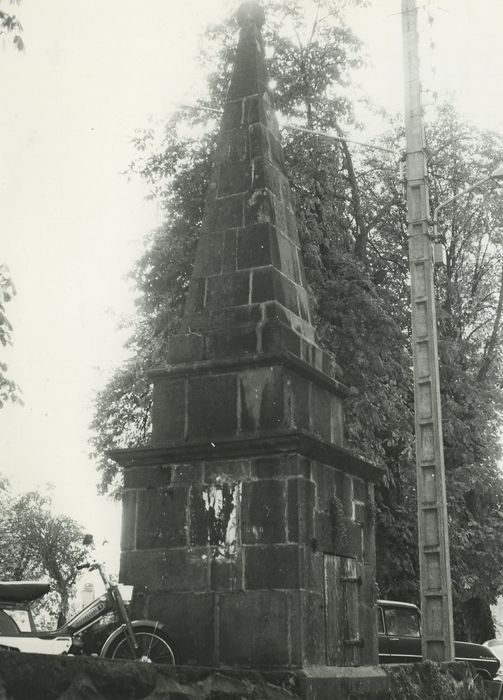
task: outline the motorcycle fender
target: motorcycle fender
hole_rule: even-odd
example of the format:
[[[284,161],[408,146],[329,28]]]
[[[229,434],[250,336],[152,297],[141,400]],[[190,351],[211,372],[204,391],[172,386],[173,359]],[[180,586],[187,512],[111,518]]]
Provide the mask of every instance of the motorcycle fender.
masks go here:
[[[125,626],[123,623],[121,626],[112,632],[106,640],[100,652],[100,656],[104,657],[114,640],[121,635]],[[149,627],[153,630],[161,630],[165,627],[162,623],[150,620],[136,620],[131,622],[133,629],[139,627]]]

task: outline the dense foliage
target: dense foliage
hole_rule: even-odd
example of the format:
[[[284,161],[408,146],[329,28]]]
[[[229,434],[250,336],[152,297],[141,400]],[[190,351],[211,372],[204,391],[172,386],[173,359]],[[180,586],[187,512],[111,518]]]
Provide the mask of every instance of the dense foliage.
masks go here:
[[[0,38],[8,38],[16,48],[21,52],[24,48],[24,43],[21,36],[22,26],[16,15],[3,9],[0,9]],[[12,5],[19,4],[21,0],[10,0],[9,4]]]
[[[347,440],[354,450],[384,466],[384,475],[377,494],[378,581],[381,595],[411,601],[418,599],[418,580],[407,226],[404,199],[394,159],[382,151],[363,151],[307,133],[284,128],[283,143],[295,202],[304,258],[320,344],[334,352],[344,370],[346,382],[356,389],[347,405]],[[499,467],[499,428],[503,405],[500,339],[502,306],[503,208],[497,196],[479,192],[447,210],[439,225],[447,247],[447,265],[437,278],[444,436],[448,485],[452,567],[458,636],[487,639],[493,632],[486,623],[488,607],[503,590],[502,514],[503,483]],[[217,123],[207,112],[180,110],[169,120],[160,147],[151,131],[138,132],[139,157],[131,169],[152,184],[152,194],[165,209],[165,224],[150,237],[133,273],[140,295],[130,343],[131,360],[120,368],[97,398],[93,445],[101,470],[101,490],[119,494],[122,480],[116,466],[103,455],[106,448],[141,444],[148,438],[150,394],[144,371],[164,362],[167,336],[175,330],[182,308],[199,230]],[[342,3],[289,1],[274,4],[268,13],[267,40],[274,49],[269,66],[278,106],[291,124],[340,134],[354,123],[351,105],[344,95],[351,68],[359,63],[359,43],[343,22]],[[503,160],[503,138],[463,124],[449,106],[439,108],[429,128],[431,207],[479,179]],[[235,33],[227,27],[211,28],[203,59],[216,67],[209,77],[207,102],[217,109],[221,105]],[[379,145],[400,151],[402,129],[390,118],[388,135]]]
[[[11,335],[12,327],[6,315],[6,305],[12,298],[15,293],[15,289],[6,264],[0,263],[0,346],[11,345]],[[0,39],[8,38],[18,50],[23,50],[24,46],[21,36],[22,28],[21,24],[15,15],[0,8]],[[8,401],[14,401],[19,399],[19,389],[15,383],[7,374],[7,366],[0,356],[0,408]],[[19,4],[20,0],[10,0],[10,5]]]
[[[8,270],[6,266],[0,264],[0,347],[5,347],[12,344],[12,326],[6,314],[6,306],[16,292]],[[0,409],[6,402],[19,400],[19,389],[14,381],[9,377],[7,364],[0,358]]]
[[[53,513],[50,493],[35,491],[18,494],[12,493],[9,482],[0,476],[0,580],[38,580],[42,578],[49,578],[54,593],[47,596],[41,601],[42,605],[49,605],[49,612],[54,612],[53,627],[58,620],[60,624],[68,617],[69,604],[77,574],[76,566],[83,561],[86,551],[82,543],[84,533],[81,527],[70,517]]]

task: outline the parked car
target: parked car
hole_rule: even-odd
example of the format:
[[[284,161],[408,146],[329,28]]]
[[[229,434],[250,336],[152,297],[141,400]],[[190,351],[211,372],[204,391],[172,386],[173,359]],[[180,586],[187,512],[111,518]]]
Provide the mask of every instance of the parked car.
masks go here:
[[[502,665],[503,663],[503,639],[497,638],[484,642],[483,646],[488,647],[491,651],[499,660]],[[503,681],[503,666],[500,666],[496,679]]]
[[[378,636],[379,662],[383,664],[390,663],[407,663],[422,661],[421,638],[421,621],[419,608],[413,604],[394,601],[379,600],[377,605],[378,617]],[[479,644],[455,641],[455,661],[467,661],[476,669],[478,675],[491,680],[497,675],[500,665],[500,661],[488,647]]]

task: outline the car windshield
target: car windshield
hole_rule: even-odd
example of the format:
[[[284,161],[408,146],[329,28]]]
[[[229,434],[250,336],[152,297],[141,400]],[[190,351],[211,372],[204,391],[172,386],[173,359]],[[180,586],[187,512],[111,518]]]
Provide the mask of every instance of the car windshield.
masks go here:
[[[390,635],[412,637],[420,637],[419,615],[416,610],[403,608],[390,608],[384,610],[387,634]]]

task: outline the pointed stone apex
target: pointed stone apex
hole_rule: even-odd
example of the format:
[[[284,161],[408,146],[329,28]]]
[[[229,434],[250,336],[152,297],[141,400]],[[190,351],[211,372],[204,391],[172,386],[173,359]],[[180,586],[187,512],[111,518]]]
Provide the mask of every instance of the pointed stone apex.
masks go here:
[[[255,24],[259,29],[265,24],[265,14],[263,9],[258,2],[250,1],[242,4],[237,11],[236,17],[239,27],[242,28],[249,24]]]

